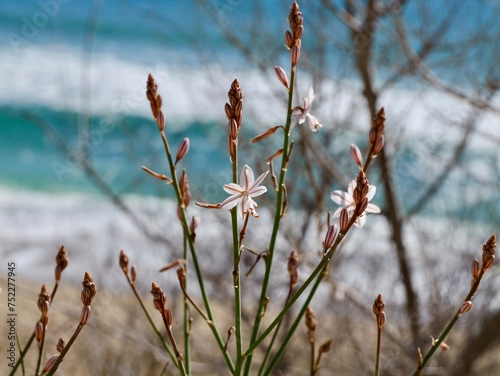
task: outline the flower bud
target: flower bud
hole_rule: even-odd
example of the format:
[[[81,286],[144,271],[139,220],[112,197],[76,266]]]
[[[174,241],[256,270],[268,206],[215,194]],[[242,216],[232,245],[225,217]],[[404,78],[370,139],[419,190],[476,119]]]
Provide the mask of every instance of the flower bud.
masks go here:
[[[164,313],[166,321],[168,326],[171,326],[173,321],[173,316],[172,312],[170,308],[167,308]]]
[[[131,278],[132,282],[135,282],[137,277],[137,269],[135,265],[133,265],[131,269]]]
[[[385,312],[383,312],[377,316],[377,320],[378,328],[381,329],[382,329],[384,325],[386,320],[386,316]]]
[[[324,249],[324,253],[327,253],[328,251],[333,245],[337,237],[338,233],[338,226],[339,225],[335,224],[331,226],[330,225],[325,236],[325,239],[323,245]]]
[[[350,147],[350,152],[353,159],[357,165],[361,168],[363,167],[363,160],[361,152],[357,145],[353,144],[351,144]]]
[[[125,252],[122,250],[120,251],[119,260],[119,264],[121,268],[125,275],[128,275],[128,265],[129,259]]]
[[[91,315],[91,308],[90,306],[86,306],[82,309],[80,319],[80,324],[81,326],[85,326],[89,319]]]
[[[282,68],[279,66],[275,66],[274,68],[277,76],[281,83],[289,90],[289,83],[287,75],[283,68]]]
[[[176,159],[175,164],[176,164],[181,160],[182,160],[187,153],[188,153],[190,144],[189,138],[185,137],[181,142],[178,148],[176,155]]]
[[[470,301],[464,301],[464,302],[459,310],[459,316],[470,311],[472,309],[473,303]]]
[[[55,354],[48,360],[44,367],[42,371],[42,374],[48,373],[51,369],[57,360],[59,356],[59,354]]]
[[[291,58],[292,66],[296,66],[300,57],[300,51],[301,49],[299,45],[294,45],[291,50]]]
[[[38,343],[40,343],[42,339],[44,330],[42,323],[39,321],[37,321],[35,327],[35,337]]]
[[[64,349],[66,345],[64,340],[61,338],[60,337],[56,345],[56,349],[59,353]]]
[[[285,38],[286,46],[290,49],[291,49],[294,43],[293,42],[293,36],[291,32],[287,30],[285,34]]]
[[[340,231],[343,235],[344,234],[347,232],[349,221],[349,214],[346,208],[343,208],[340,214],[340,221],[339,219],[340,225]]]
[[[158,113],[157,124],[160,132],[163,132],[165,127],[165,120],[163,112],[160,110]]]
[[[380,135],[377,140],[373,151],[375,156],[376,155],[378,154],[382,151],[385,141],[385,139],[383,135]]]
[[[472,278],[476,281],[479,276],[480,268],[479,262],[476,258],[472,263],[471,270],[472,274]]]

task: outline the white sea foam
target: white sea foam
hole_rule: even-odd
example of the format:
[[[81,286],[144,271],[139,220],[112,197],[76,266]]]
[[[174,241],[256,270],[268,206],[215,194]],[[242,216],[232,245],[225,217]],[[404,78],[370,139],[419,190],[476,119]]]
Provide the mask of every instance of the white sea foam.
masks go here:
[[[150,56],[145,62],[138,59],[127,61],[120,57],[102,52],[92,54],[89,59],[83,58],[80,50],[63,45],[28,46],[15,55],[10,50],[0,51],[0,63],[4,79],[0,80],[0,104],[14,104],[44,106],[58,110],[68,110],[78,112],[90,110],[93,115],[115,116],[120,115],[135,115],[150,117],[150,109],[144,94],[147,73],[153,73],[160,85],[167,121],[175,125],[186,124],[195,120],[224,120],[223,106],[227,99],[227,91],[233,79],[237,77],[243,87],[245,98],[245,113],[260,124],[262,128],[284,122],[286,93],[275,76],[272,64],[266,74],[254,69],[230,70],[218,64],[200,62],[199,69],[155,60]],[[495,115],[473,115],[470,106],[455,98],[424,86],[420,88],[394,88],[386,90],[378,102],[385,105],[388,116],[388,131],[395,137],[404,136],[409,137],[422,136],[437,141],[444,138],[448,140],[458,139],[462,132],[453,122],[464,125],[467,119],[479,118],[479,136],[471,140],[481,146],[500,142],[499,118]],[[318,97],[313,105],[313,111],[328,128],[337,126],[336,122],[349,119],[354,129],[365,130],[368,119],[359,83],[355,80],[325,80],[317,91]],[[307,75],[300,75],[298,83],[298,98],[305,96],[311,81]],[[500,108],[500,97],[494,105]]]

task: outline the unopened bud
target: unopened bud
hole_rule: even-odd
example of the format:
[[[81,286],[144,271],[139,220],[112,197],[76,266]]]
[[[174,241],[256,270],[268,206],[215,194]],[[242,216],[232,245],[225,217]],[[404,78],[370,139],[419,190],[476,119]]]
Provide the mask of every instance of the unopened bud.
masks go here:
[[[324,253],[326,253],[332,247],[337,237],[338,233],[338,226],[339,225],[335,224],[331,226],[330,225],[325,236],[324,245],[323,243]]]
[[[234,115],[233,112],[231,105],[228,103],[226,103],[224,108],[226,117],[228,118],[228,120],[233,118]]]
[[[321,353],[326,353],[330,351],[332,347],[334,341],[330,340],[324,343],[320,346],[319,351]]]
[[[228,124],[230,139],[232,140],[236,140],[238,136],[238,125],[235,119],[231,119]]]
[[[349,214],[346,208],[343,208],[340,214],[340,221],[339,219],[340,227],[340,231],[343,235],[344,234],[346,233],[348,229],[349,219]]]
[[[378,328],[381,329],[382,329],[384,325],[386,320],[386,316],[385,312],[383,312],[377,316],[377,320]]]
[[[296,66],[300,57],[300,50],[301,50],[300,46],[296,44],[296,45],[293,46],[291,50],[291,58],[292,66]]]
[[[385,139],[383,135],[380,135],[377,140],[373,151],[374,155],[375,155],[379,154],[382,150],[385,142]]]
[[[276,132],[277,129],[282,128],[284,128],[281,126],[276,126],[269,129],[269,130],[263,133],[258,135],[255,137],[249,142],[254,143],[255,143],[265,139]]]
[[[293,42],[293,36],[291,32],[287,30],[285,34],[285,38],[286,46],[290,49],[291,49],[294,43]]]
[[[372,145],[374,145],[376,141],[377,137],[377,130],[375,128],[371,128],[370,132],[369,133],[369,140]]]
[[[493,266],[495,258],[495,256],[490,256],[490,257],[486,259],[486,260],[483,264],[484,271],[489,269]]]
[[[459,316],[470,311],[472,309],[473,303],[470,301],[465,301],[462,305],[460,309],[459,310]]]
[[[305,320],[306,325],[309,331],[315,331],[317,326],[317,320],[314,312],[312,308],[308,306],[306,311]]]
[[[283,68],[282,68],[279,66],[275,66],[274,68],[277,76],[281,83],[289,90],[289,83],[287,75]]]
[[[365,197],[363,197],[356,207],[356,215],[359,216],[363,215],[368,205],[368,199],[365,195]]]
[[[84,306],[89,306],[91,303],[96,294],[97,289],[95,285],[94,281],[91,275],[87,272],[85,272],[84,279],[82,283],[83,289],[81,295],[81,299]]]
[[[168,326],[171,326],[173,321],[173,316],[172,312],[170,308],[167,308],[164,313],[166,321]]]
[[[361,152],[357,145],[353,144],[351,144],[350,147],[350,152],[353,159],[357,165],[361,168],[363,167],[363,160]]]
[[[91,315],[91,308],[90,306],[86,306],[82,309],[80,319],[80,324],[81,326],[85,326],[89,319]]]
[[[179,145],[176,155],[176,159],[175,164],[176,164],[181,160],[182,160],[187,153],[188,153],[190,144],[189,137],[188,139],[187,137],[183,139]]]
[[[42,374],[47,373],[49,372],[57,360],[59,356],[59,354],[55,354],[48,360],[44,367],[42,371]]]
[[[132,282],[135,282],[137,277],[137,269],[135,265],[134,264],[131,268],[131,278]]]
[[[44,330],[42,323],[39,321],[37,321],[35,327],[35,337],[37,341],[38,342],[40,343],[42,339]]]
[[[480,267],[479,261],[476,258],[472,263],[471,269],[472,275],[472,277],[475,281],[479,277]]]
[[[449,349],[449,345],[444,342],[441,342],[440,345],[439,345],[442,351],[447,351]]]
[[[60,337],[56,345],[56,349],[59,353],[64,349],[66,345],[64,340],[61,338]]]
[[[129,259],[125,252],[122,250],[120,251],[119,260],[119,264],[121,268],[125,275],[128,275],[128,265]]]
[[[165,118],[163,113],[160,109],[159,113],[158,111],[157,124],[160,132],[163,132],[165,127]]]
[[[294,32],[294,39],[296,40],[300,40],[302,36],[304,28],[303,25],[301,25],[297,27]]]

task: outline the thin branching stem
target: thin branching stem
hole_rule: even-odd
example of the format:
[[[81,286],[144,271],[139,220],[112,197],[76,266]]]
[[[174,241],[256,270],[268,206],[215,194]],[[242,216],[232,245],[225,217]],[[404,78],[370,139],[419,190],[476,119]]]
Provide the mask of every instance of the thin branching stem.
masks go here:
[[[376,359],[375,370],[375,376],[379,376],[380,359],[381,349],[381,342],[382,328],[378,326],[377,341]]]
[[[179,207],[180,208],[181,220],[188,242],[198,283],[206,311],[211,324],[210,325],[212,332],[229,368],[231,373],[234,373],[234,365],[228,353],[224,351],[224,342],[215,324],[214,319],[201,270],[199,266],[196,250],[192,236],[189,227],[178,180],[176,174],[176,170],[165,133],[162,130],[160,133],[164,146],[165,151],[169,164],[173,186]]]
[[[191,375],[191,367],[190,363],[191,359],[190,342],[191,326],[190,321],[190,317],[189,302],[186,296],[184,298],[184,318],[183,322],[184,328],[184,342],[185,364],[186,374]],[[187,234],[184,233],[183,248],[183,257],[185,261],[185,265],[184,266],[186,273],[185,277],[181,283],[184,290],[187,290],[187,283],[188,285],[187,276],[187,272],[188,268],[187,261]]]
[[[290,142],[290,136],[293,107],[293,98],[295,78],[296,66],[291,65],[291,73],[288,99],[287,118],[284,135],[282,160],[279,178],[278,189],[276,201],[276,209],[269,249],[268,250],[268,256],[266,260],[266,268],[259,300],[259,305],[255,317],[251,339],[251,347],[256,348],[253,345],[257,339],[261,322],[264,312],[264,308],[271,274],[273,257],[282,216],[284,193],[284,184],[288,161]],[[248,376],[251,370],[252,352],[247,350],[246,355],[247,356],[244,375]],[[268,332],[266,336],[270,333]]]

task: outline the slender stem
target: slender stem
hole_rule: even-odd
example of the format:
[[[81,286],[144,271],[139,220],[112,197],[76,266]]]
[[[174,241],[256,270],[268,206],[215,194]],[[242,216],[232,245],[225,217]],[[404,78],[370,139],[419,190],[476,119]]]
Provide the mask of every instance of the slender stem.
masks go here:
[[[421,371],[425,366],[431,358],[440,345],[445,339],[456,323],[461,315],[459,307],[456,313],[437,340],[433,344],[431,348],[428,353],[424,357],[422,362],[417,368],[413,375],[414,376],[420,375]],[[484,269],[481,269],[480,273],[477,279],[471,288],[467,296],[463,302],[472,300],[476,293],[481,281],[485,271]]]
[[[311,301],[325,274],[321,273],[317,278],[309,294],[296,319],[288,330],[283,342],[264,373],[264,375],[269,375],[273,368],[280,358],[300,323]],[[327,256],[324,257],[313,273],[299,290],[293,297],[288,305],[287,304],[288,310],[293,304],[293,303],[303,291],[307,288],[306,283],[308,284],[321,272],[326,268],[338,245],[338,243]]]
[[[315,363],[315,343],[312,341],[310,341],[310,375],[313,376],[317,373],[316,370],[317,369]]]
[[[28,351],[35,338],[35,333],[34,330],[27,342],[25,348],[21,351],[20,356],[10,373],[9,376],[13,376],[16,372],[17,368],[22,364],[23,364],[23,371],[24,369],[24,358]],[[52,305],[52,303],[54,299],[59,285],[59,281],[56,281],[53,289],[51,295],[50,301]],[[23,373],[24,375],[24,370]]]
[[[137,290],[135,284],[131,281],[129,276],[126,273],[125,275],[130,286],[139,303],[149,322],[154,331],[176,367],[178,368],[178,363],[174,354],[155,324],[147,309],[144,304],[144,303]]]
[[[296,66],[292,66],[291,69],[290,87],[288,99],[287,118],[284,135],[282,160],[276,202],[276,209],[272,233],[266,263],[266,268],[262,286],[258,309],[256,313],[250,344],[255,349],[253,346],[258,336],[260,326],[264,311],[264,306],[267,295],[272,266],[272,262],[278,233],[282,216],[282,212],[285,178],[289,156],[288,154],[289,150],[292,114],[293,108],[292,108]],[[246,351],[247,356],[244,375],[248,376],[251,370],[252,352]]]
[[[375,376],[379,376],[380,355],[381,345],[381,340],[382,328],[378,327],[377,343],[376,358],[375,372]]]
[[[45,340],[46,336],[47,325],[43,325],[43,330],[41,342],[39,348],[39,352],[38,356],[36,369],[35,374],[35,376],[38,376],[40,373],[40,369],[44,351]]]
[[[240,242],[240,237],[238,229],[238,215],[237,208],[233,208],[231,212],[233,244],[233,266],[234,300],[234,305],[235,307],[234,312],[236,343],[236,365],[234,374],[239,376],[243,363],[242,353],[241,312],[241,286],[239,266],[241,249]],[[238,149],[236,144],[233,144],[232,177],[233,183],[238,184]]]
[[[178,362],[178,368],[181,373],[182,376],[186,376],[186,372],[185,367],[183,361],[183,355],[179,352],[178,347],[172,332],[171,327],[167,321],[167,319],[164,313],[162,313],[162,318],[169,338],[177,360]]]
[[[265,355],[258,373],[258,375],[261,375],[264,369],[266,363],[270,355],[272,348],[277,337],[279,331],[283,322],[284,321],[280,321],[273,334],[273,336],[267,350]],[[291,285],[285,303],[285,306],[289,301],[293,291],[293,289]]]
[[[191,330],[190,317],[189,302],[186,296],[184,296],[184,323],[183,321],[184,329],[184,344],[185,360],[185,364],[186,374],[191,375],[190,364],[191,357],[190,350],[190,338]],[[186,275],[182,283],[184,290],[187,290],[187,271],[188,267],[187,262],[187,234],[184,233],[183,250],[183,257],[185,261],[185,266]]]
[[[234,365],[228,353],[224,351],[224,342],[215,324],[213,315],[204,282],[203,276],[200,269],[195,246],[190,231],[184,206],[182,200],[182,196],[176,174],[176,170],[165,133],[162,130],[160,133],[168,160],[171,174],[172,181],[178,204],[180,208],[181,220],[188,242],[198,283],[206,311],[207,311],[207,315],[211,323],[210,327],[220,349],[231,372],[234,373]]]
[[[56,372],[58,367],[63,360],[65,356],[76,339],[79,334],[83,328],[83,326],[79,324],[76,329],[69,341],[59,355],[59,356],[54,364],[49,371],[46,376],[51,376]]]

